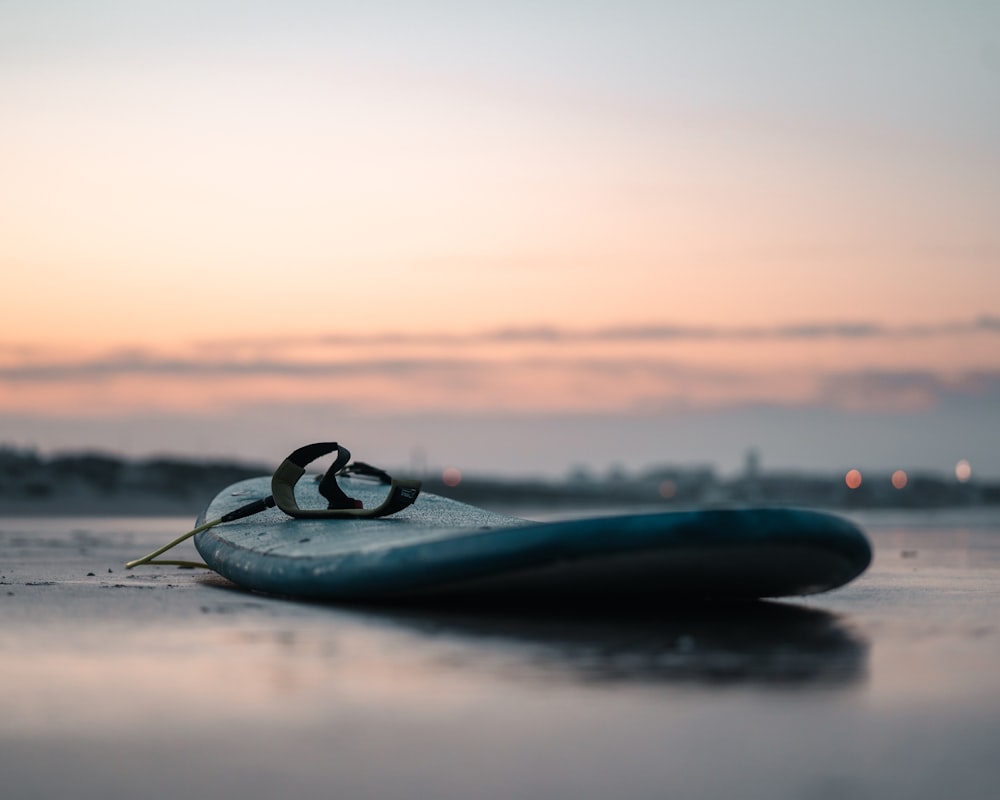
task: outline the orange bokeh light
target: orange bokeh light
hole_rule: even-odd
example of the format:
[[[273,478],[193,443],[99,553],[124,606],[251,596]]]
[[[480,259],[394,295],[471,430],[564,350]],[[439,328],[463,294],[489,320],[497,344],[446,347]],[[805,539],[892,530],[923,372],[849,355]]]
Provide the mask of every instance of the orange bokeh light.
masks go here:
[[[859,488],[862,483],[862,476],[860,471],[856,469],[850,469],[845,476],[845,482],[849,489],[854,490]]]
[[[900,490],[906,486],[908,482],[908,477],[906,472],[900,469],[892,473],[891,482],[895,489]]]
[[[442,480],[445,485],[451,487],[455,487],[461,482],[462,476],[459,469],[452,467],[448,467],[442,471]]]
[[[963,483],[968,481],[971,477],[972,472],[970,463],[966,460],[962,459],[955,465],[955,474],[958,481]]]

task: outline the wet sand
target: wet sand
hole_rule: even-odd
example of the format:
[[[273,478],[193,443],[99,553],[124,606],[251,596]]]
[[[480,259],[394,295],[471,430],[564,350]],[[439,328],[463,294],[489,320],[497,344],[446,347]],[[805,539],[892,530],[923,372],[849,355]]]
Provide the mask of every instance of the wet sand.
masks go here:
[[[0,790],[4,797],[162,798],[194,795],[228,798],[509,798],[513,797],[980,798],[994,795],[1000,772],[994,752],[1000,728],[1000,521],[995,513],[953,515],[888,514],[860,518],[876,544],[876,563],[860,580],[838,591],[798,601],[718,608],[695,606],[641,613],[635,609],[533,609],[339,608],[247,594],[208,572],[162,568],[126,572],[121,564],[177,534],[189,519],[0,519]]]

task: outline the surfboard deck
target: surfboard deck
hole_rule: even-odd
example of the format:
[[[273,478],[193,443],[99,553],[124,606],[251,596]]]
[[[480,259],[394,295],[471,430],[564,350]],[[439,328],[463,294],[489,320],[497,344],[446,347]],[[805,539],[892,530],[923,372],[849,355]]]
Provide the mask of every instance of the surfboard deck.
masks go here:
[[[422,493],[415,504],[394,516],[378,519],[291,519],[275,507],[257,515],[214,527],[195,536],[194,544],[209,567],[242,588],[273,594],[330,601],[374,601],[406,598],[491,597],[495,598],[666,597],[766,598],[812,594],[839,587],[861,574],[871,562],[871,546],[862,531],[849,521],[828,513],[785,508],[713,509],[597,517],[551,522],[534,522],[485,510],[429,493]],[[223,490],[209,504],[198,521],[213,519],[271,492],[269,477],[245,480]],[[343,489],[369,507],[379,504],[386,488],[363,479],[342,478]],[[303,480],[296,490],[302,506],[326,507],[314,481]]]

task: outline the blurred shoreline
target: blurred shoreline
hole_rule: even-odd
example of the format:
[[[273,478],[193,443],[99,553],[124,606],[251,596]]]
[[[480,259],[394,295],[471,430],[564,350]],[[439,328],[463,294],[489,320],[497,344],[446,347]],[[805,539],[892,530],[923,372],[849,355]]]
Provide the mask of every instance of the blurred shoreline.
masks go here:
[[[546,513],[584,509],[680,510],[685,508],[733,505],[790,505],[837,509],[923,509],[1000,506],[1000,483],[960,481],[954,477],[923,473],[910,475],[898,489],[889,474],[866,474],[858,487],[848,488],[843,476],[836,474],[761,470],[753,466],[737,476],[721,476],[706,466],[662,466],[631,474],[619,468],[601,477],[578,470],[561,479],[515,478],[480,475],[461,476],[454,470],[419,475],[426,491],[499,511],[542,510]],[[33,451],[0,448],[0,515],[150,515],[196,515],[224,487],[243,479],[269,474],[273,466],[256,463],[173,458],[131,460],[109,454],[85,452],[42,457]]]

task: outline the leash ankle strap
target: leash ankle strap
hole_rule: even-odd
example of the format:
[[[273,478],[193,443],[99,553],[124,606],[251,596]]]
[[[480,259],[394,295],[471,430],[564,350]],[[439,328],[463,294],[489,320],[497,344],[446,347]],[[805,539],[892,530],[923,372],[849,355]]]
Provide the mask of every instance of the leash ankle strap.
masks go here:
[[[361,501],[349,497],[337,483],[336,475],[341,472],[350,460],[351,454],[346,448],[335,442],[322,442],[306,445],[297,449],[282,462],[272,476],[271,489],[276,505],[285,513],[292,517],[312,519],[327,518],[375,518],[393,514],[412,504],[418,497],[421,485],[419,481],[393,478],[384,473],[390,484],[388,496],[379,506],[369,509],[363,508]],[[337,450],[336,458],[320,482],[319,491],[329,504],[327,509],[304,509],[299,507],[295,495],[294,488],[304,473],[307,465],[318,458]]]

